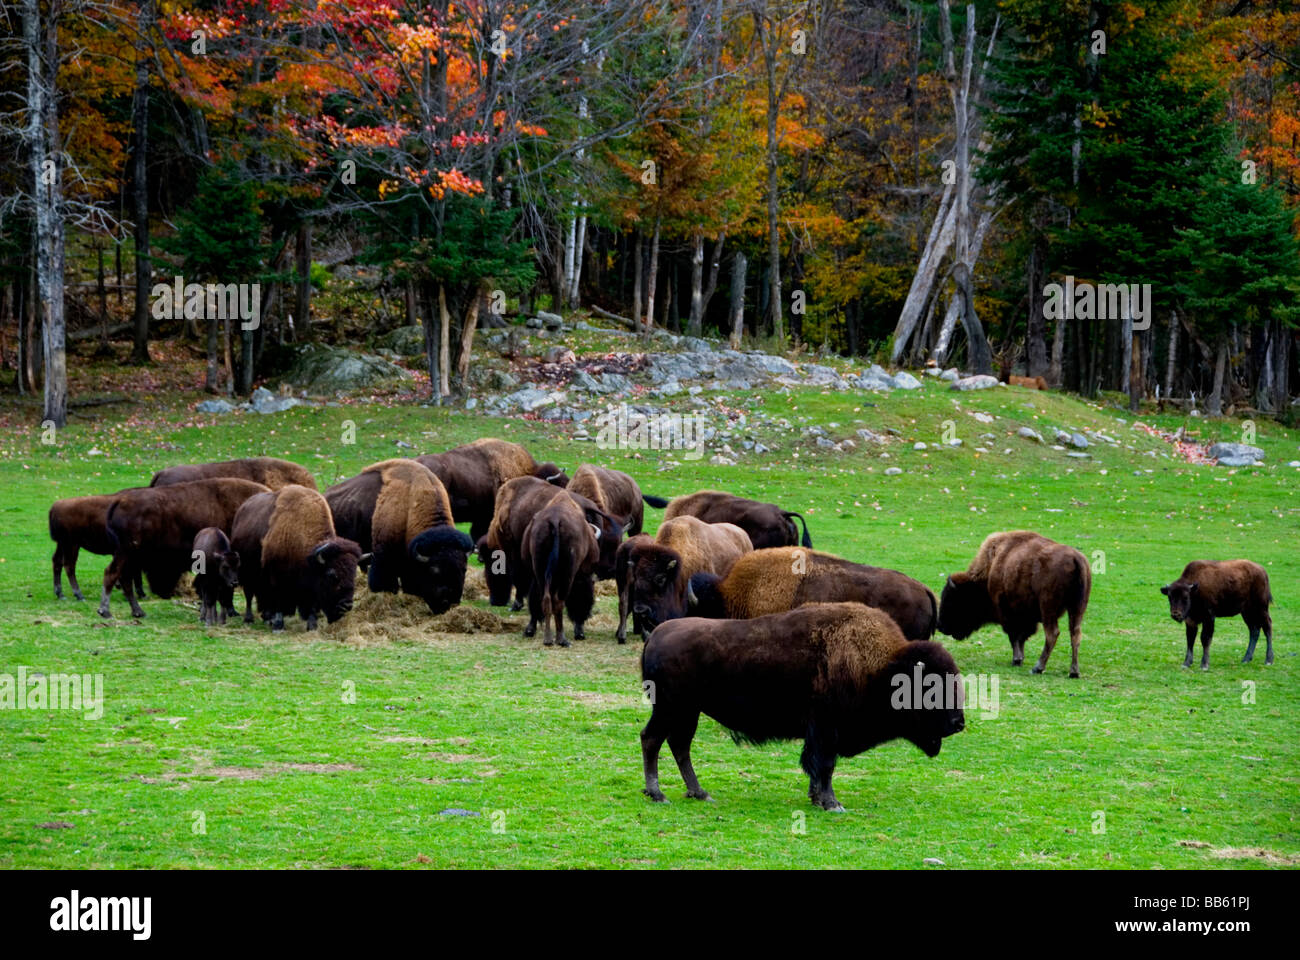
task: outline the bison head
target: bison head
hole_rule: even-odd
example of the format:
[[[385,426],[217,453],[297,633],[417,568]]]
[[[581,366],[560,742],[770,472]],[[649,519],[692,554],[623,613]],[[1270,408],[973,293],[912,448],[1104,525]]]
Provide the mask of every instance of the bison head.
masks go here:
[[[1168,598],[1170,607],[1170,614],[1173,620],[1181,623],[1187,620],[1191,614],[1193,602],[1197,589],[1197,583],[1181,579],[1160,588],[1162,593]]]
[[[547,462],[537,466],[533,474],[536,477],[561,488],[567,488],[570,479],[561,467],[551,462]]]
[[[612,579],[616,573],[617,552],[623,537],[623,527],[615,518],[595,508],[584,508],[584,513],[587,521],[596,534],[599,553],[595,570],[598,579]]]
[[[687,616],[687,594],[689,585],[682,566],[682,560],[677,551],[657,545],[646,547],[637,552],[629,572],[630,583],[629,594],[635,629],[644,635],[662,622]]]
[[[407,559],[402,576],[402,590],[423,598],[434,615],[443,613],[461,601],[469,553],[473,552],[475,546],[467,535],[450,524],[427,529],[412,539],[407,547]]]
[[[883,726],[888,739],[899,737],[909,740],[931,758],[939,754],[943,739],[964,730],[964,691],[961,675],[950,654],[938,642],[910,642],[883,673],[889,684],[889,719]]]
[[[215,556],[216,564],[216,574],[220,581],[228,587],[232,588],[239,585],[240,556],[235,550],[228,550]]]
[[[335,623],[352,609],[357,569],[362,558],[362,551],[359,545],[351,540],[336,537],[320,544],[310,554],[307,565],[309,581],[312,585],[317,607],[324,613],[328,622]]]
[[[965,572],[952,574],[948,577],[940,598],[937,620],[937,629],[941,632],[960,640],[968,637],[981,627],[995,619],[986,586],[982,582],[971,579]]]
[[[701,572],[696,574],[690,578],[685,595],[687,615],[713,619],[726,619],[727,615],[724,597],[720,588],[721,578],[713,574]]]
[[[505,551],[498,548],[489,547],[487,535],[479,539],[476,548],[478,559],[485,567],[485,579],[488,590],[490,604],[494,606],[507,606],[510,602],[513,583],[511,574],[507,567]]]

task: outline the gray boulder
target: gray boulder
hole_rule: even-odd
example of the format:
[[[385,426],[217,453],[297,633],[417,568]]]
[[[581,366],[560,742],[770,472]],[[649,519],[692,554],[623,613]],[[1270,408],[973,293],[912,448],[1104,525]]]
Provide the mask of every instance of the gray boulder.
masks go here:
[[[424,334],[423,328],[418,325],[410,325],[397,328],[384,335],[377,343],[378,348],[390,350],[401,356],[416,356],[425,353]]]
[[[992,388],[998,385],[999,381],[996,377],[989,375],[977,375],[954,380],[951,385],[950,390],[968,391]]]
[[[323,344],[307,344],[301,348],[284,381],[313,393],[328,393],[338,391],[348,391],[387,385],[411,378],[411,373],[382,357],[342,348],[331,347]]]
[[[202,401],[196,407],[196,411],[201,413],[222,414],[227,414],[234,411],[236,407],[224,399],[217,398]]]
[[[1264,458],[1264,451],[1260,448],[1246,444],[1225,442],[1221,442],[1211,445],[1208,451],[1208,456],[1217,459],[1220,465],[1231,466],[1245,466]]]
[[[892,385],[899,389],[911,390],[920,388],[922,385],[920,381],[911,374],[905,371],[900,371],[891,378]]]
[[[1018,429],[1018,435],[1025,438],[1039,443],[1043,443],[1043,437],[1036,431],[1026,426]]]
[[[258,388],[252,394],[248,402],[248,408],[260,414],[273,414],[300,405],[300,400],[290,396],[278,396],[273,394],[265,388]]]

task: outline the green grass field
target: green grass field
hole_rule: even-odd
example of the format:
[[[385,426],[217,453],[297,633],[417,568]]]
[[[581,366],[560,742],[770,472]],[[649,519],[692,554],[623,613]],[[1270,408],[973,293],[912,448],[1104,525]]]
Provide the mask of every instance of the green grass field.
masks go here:
[[[1180,462],[1166,443],[1133,428],[1132,415],[1068,397],[1007,388],[958,395],[929,382],[922,391],[865,396],[807,391],[718,401],[788,419],[793,429],[760,434],[772,451],[733,467],[598,449],[565,426],[386,402],[295,409],[278,415],[195,416],[175,394],[139,397],[129,415],[93,408],[44,445],[31,408],[12,409],[0,461],[0,670],[103,674],[105,705],[101,720],[61,710],[0,710],[0,867],[780,867],[921,868],[926,857],[960,868],[1214,868],[1300,864],[1300,587],[1296,574],[1300,508],[1297,433],[1266,421],[1257,427],[1271,467],[1235,471]],[[961,643],[943,638],[964,673],[998,676],[1001,706],[995,719],[967,710],[967,727],[932,761],[901,740],[839,764],[835,788],[849,813],[831,816],[809,805],[796,743],[738,747],[712,720],[701,720],[694,765],[717,803],[688,801],[667,749],[660,764],[668,805],[641,796],[639,642],[614,643],[616,600],[605,591],[585,640],[557,650],[520,636],[523,618],[478,598],[434,623],[418,603],[362,596],[349,619],[310,635],[296,619],[274,638],[265,625],[201,628],[193,596],[145,600],[146,619],[134,623],[118,593],[111,622],[94,611],[105,559],[83,553],[78,567],[87,602],[53,600],[46,512],[52,499],[142,484],[161,465],[264,454],[291,458],[313,470],[322,488],[381,458],[439,450],[483,435],[516,440],[572,469],[585,460],[627,470],[648,493],[669,496],[714,486],[804,512],[817,548],[904,571],[939,590],[947,572],[963,568],[988,532],[1027,527],[1077,547],[1094,561],[1094,586],[1080,656],[1082,680],[1068,680],[1068,636],[1040,677],[1028,672],[1041,647],[1041,630],[1026,647],[1027,666],[1011,668],[1009,643],[994,626]],[[1158,590],[1192,558],[1254,558],[1271,572],[1277,663],[1240,664],[1247,633],[1240,619],[1219,622],[1208,672],[1181,668],[1185,639]],[[1122,442],[1082,461],[1015,435],[1021,425],[1102,429]],[[798,436],[811,423],[842,439],[861,427],[899,430],[895,442],[837,454]],[[1241,439],[1239,423],[1193,420],[1203,438]],[[949,420],[963,446],[935,449]],[[356,444],[341,444],[343,419],[356,422]],[[1143,415],[1142,422],[1170,429],[1183,420]],[[998,436],[987,455],[973,449],[983,432]]]

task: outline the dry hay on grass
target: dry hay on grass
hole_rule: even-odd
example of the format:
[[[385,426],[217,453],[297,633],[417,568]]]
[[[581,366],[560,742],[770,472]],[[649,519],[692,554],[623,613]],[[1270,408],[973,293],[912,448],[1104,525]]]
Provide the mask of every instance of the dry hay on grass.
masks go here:
[[[173,783],[183,789],[188,789],[190,780],[261,780],[268,776],[293,772],[316,773],[332,773],[361,770],[362,768],[350,763],[321,763],[275,762],[258,767],[219,766],[212,763],[212,751],[198,750],[191,752],[187,758],[191,768],[187,771],[176,769],[186,760],[169,760],[165,763],[174,768],[153,777],[137,775],[135,779],[148,784]]]
[[[497,634],[519,632],[523,625],[507,621],[496,614],[478,607],[461,604],[438,616],[432,616],[422,598],[404,594],[372,593],[362,585],[358,585],[353,610],[338,622],[321,628],[322,637],[361,647],[390,642],[426,643],[444,638],[450,634]]]

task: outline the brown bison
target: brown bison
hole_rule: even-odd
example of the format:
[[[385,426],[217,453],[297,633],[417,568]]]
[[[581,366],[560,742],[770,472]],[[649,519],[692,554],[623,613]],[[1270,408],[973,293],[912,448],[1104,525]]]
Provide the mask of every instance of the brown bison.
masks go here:
[[[745,619],[793,609],[810,602],[858,602],[877,608],[892,616],[908,640],[928,640],[936,629],[937,607],[935,596],[925,585],[897,571],[856,563],[831,554],[794,547],[782,547],[755,551],[738,559],[725,578],[700,573],[692,578],[687,602],[691,615],[712,618]]]
[[[1214,634],[1215,618],[1241,615],[1249,630],[1249,642],[1242,663],[1252,661],[1261,628],[1266,638],[1266,666],[1273,663],[1272,627],[1269,606],[1273,602],[1267,571],[1260,565],[1248,560],[1240,559],[1229,561],[1193,561],[1185,567],[1179,579],[1161,589],[1161,593],[1168,597],[1172,619],[1186,625],[1187,651],[1183,666],[1191,667],[1198,624],[1201,628],[1202,657],[1201,669],[1209,669],[1208,651]]]
[[[172,485],[131,490],[117,496],[109,507],[106,522],[110,543],[114,546],[113,558],[104,575],[99,614],[106,618],[111,615],[109,601],[113,587],[121,582],[133,614],[137,618],[145,616],[130,586],[140,570],[144,571],[153,593],[163,598],[171,597],[181,577],[191,569],[193,541],[205,526],[230,531],[236,513],[246,499],[269,490],[263,484],[241,479],[221,478],[190,481]]]
[[[454,526],[452,510],[446,489],[436,475],[416,460],[394,459],[370,465],[357,476],[329,488],[325,493],[339,534],[355,541],[373,554],[368,573],[369,589],[374,592],[403,592],[422,597],[433,614],[441,614],[462,600],[468,555],[475,548],[472,540]]]
[[[961,676],[950,654],[937,642],[907,641],[892,618],[877,610],[855,603],[813,604],[788,612],[724,623],[692,617],[670,621],[653,630],[642,651],[642,684],[652,703],[652,714],[641,735],[646,794],[657,802],[665,799],[658,782],[658,754],[666,738],[692,799],[710,800],[693,771],[689,750],[702,712],[729,730],[735,742],[804,739],[801,764],[809,779],[809,796],[814,804],[832,812],[843,812],[831,784],[837,758],[852,757],[896,737],[909,740],[930,757],[938,756],[943,739],[964,729]]]
[[[532,584],[532,570],[522,559],[524,533],[536,513],[549,504],[556,494],[556,487],[538,478],[522,477],[505,482],[498,491],[494,515],[487,532],[475,545],[479,559],[484,564],[490,604],[500,606],[509,604],[512,586],[517,592],[513,610],[521,609]],[[600,528],[599,553],[595,569],[598,579],[607,579],[614,575],[616,553],[623,533],[617,519],[602,511],[593,502],[569,490],[565,490],[583,510],[586,520]],[[536,625],[531,623],[527,635],[532,636]]]
[[[485,438],[441,453],[422,456],[416,459],[438,476],[447,491],[456,522],[470,522],[470,536],[476,542],[485,534],[492,519],[497,491],[503,483],[514,478],[532,476],[564,488],[569,479],[560,467],[550,462],[538,463],[525,448],[517,444],[493,438]]]
[[[153,476],[150,486],[158,487],[196,480],[220,478],[236,478],[261,483],[273,491],[289,484],[295,484],[315,490],[317,486],[311,474],[303,467],[285,460],[269,457],[254,457],[220,462],[174,466],[158,472]]]
[[[666,508],[665,520],[689,514],[709,523],[731,523],[746,531],[755,550],[775,547],[800,545],[810,548],[812,544],[804,518],[796,512],[786,511],[775,505],[741,498],[725,492],[706,490],[673,499]],[[798,518],[803,527],[802,540],[792,518]]]
[[[231,542],[223,531],[215,527],[205,527],[195,536],[192,552],[195,590],[201,601],[200,622],[206,625],[225,624],[228,616],[236,616],[233,604],[233,589],[239,582],[240,556],[231,547]],[[237,512],[235,524],[239,523]]]
[[[1079,678],[1078,656],[1082,620],[1090,595],[1091,571],[1085,557],[1076,549],[1054,542],[1028,530],[994,533],[986,538],[967,570],[948,577],[939,602],[938,629],[943,633],[962,640],[987,623],[998,623],[1010,639],[1014,666],[1024,663],[1024,645],[1042,622],[1046,644],[1032,672],[1042,674],[1059,635],[1059,617],[1068,613],[1072,653],[1069,677]]]
[[[594,604],[595,569],[599,554],[600,528],[588,522],[583,508],[565,491],[556,491],[550,502],[535,514],[525,530],[522,545],[522,560],[531,572],[531,587],[529,592],[530,630],[539,619],[543,624],[544,645],[571,646],[563,630],[563,614],[566,608],[574,625],[574,639],[584,639],[584,624]]]
[[[76,600],[83,601],[84,597],[76,577],[76,567],[79,551],[83,549],[95,554],[112,555],[114,548],[108,537],[107,524],[108,509],[117,497],[136,488],[130,488],[111,495],[97,495],[67,498],[56,501],[50,508],[48,522],[50,535],[56,546],[52,561],[55,599],[63,599],[62,572],[66,570],[70,587]],[[135,591],[140,595],[144,594],[142,576],[137,569],[134,580]]]
[[[591,464],[582,464],[575,472],[566,489],[589,499],[603,511],[618,519],[628,537],[642,533],[645,503],[661,509],[668,505],[668,500],[643,494],[635,480],[625,473]]]
[[[334,623],[352,609],[357,569],[367,560],[357,542],[337,535],[328,503],[319,492],[295,484],[248,499],[235,518],[232,545],[242,558],[242,578],[246,599],[245,622],[252,622],[254,597],[264,620],[269,620],[274,631],[284,630],[284,617],[297,611],[311,631],[317,628],[319,613],[324,612],[328,622]]]
[[[619,623],[616,637],[619,643],[625,643],[628,614],[633,613],[635,631],[643,636],[661,622],[687,615],[687,595],[691,578],[700,572],[725,577],[739,557],[753,550],[748,534],[737,526],[726,523],[709,524],[689,515],[665,521],[653,539],[643,534],[632,538],[619,545],[616,564],[616,579],[619,596]]]

